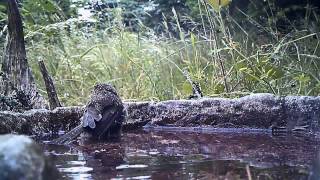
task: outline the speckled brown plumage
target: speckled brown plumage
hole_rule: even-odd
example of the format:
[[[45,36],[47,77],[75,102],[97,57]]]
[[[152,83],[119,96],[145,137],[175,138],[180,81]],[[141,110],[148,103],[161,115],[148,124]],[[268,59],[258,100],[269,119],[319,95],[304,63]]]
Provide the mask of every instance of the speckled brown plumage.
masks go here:
[[[115,89],[111,84],[106,84],[100,83],[95,85],[90,98],[85,108],[84,114],[81,118],[81,124],[66,134],[59,138],[53,141],[53,143],[62,144],[70,142],[74,139],[84,131],[85,131],[93,137],[98,139],[102,139],[111,136],[120,136],[122,124],[124,119],[123,106],[122,102]]]
[[[101,138],[108,131],[111,126],[115,129],[116,128],[120,128],[123,120],[123,105],[121,100],[117,93],[115,88],[110,84],[96,84],[93,90],[89,101],[86,106],[84,114],[82,118],[82,125],[85,129],[87,131],[93,135],[93,136]]]

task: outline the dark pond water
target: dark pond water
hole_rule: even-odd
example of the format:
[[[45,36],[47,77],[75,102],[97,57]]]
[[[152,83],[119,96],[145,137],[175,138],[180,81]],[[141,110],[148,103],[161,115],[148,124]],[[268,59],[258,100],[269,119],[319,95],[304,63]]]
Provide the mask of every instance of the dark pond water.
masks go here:
[[[320,140],[313,138],[288,136],[276,137],[264,134],[232,134],[228,133],[220,134],[205,134],[182,132],[147,132],[142,131],[136,132],[124,133],[120,141],[88,143],[81,142],[70,146],[44,145],[47,155],[54,159],[60,171],[65,179],[251,179],[315,179],[320,179],[319,171],[320,165],[320,160],[318,156],[320,145]]]

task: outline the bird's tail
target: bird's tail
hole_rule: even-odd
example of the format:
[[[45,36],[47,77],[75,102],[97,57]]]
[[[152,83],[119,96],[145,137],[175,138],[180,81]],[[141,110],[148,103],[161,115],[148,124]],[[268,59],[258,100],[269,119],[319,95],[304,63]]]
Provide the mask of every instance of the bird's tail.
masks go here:
[[[58,138],[51,141],[50,143],[55,144],[68,144],[83,132],[83,128],[82,125],[79,125],[73,129],[69,132]]]

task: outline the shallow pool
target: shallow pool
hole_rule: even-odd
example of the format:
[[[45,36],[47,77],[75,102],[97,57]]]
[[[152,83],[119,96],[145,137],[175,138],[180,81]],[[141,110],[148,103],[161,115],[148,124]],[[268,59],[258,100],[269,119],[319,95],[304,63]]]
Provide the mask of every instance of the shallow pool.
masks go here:
[[[205,134],[184,132],[147,132],[142,130],[124,133],[120,141],[108,142],[81,142],[70,145],[72,146],[43,145],[47,155],[53,159],[65,179],[267,179],[320,179],[320,163],[319,156],[320,140],[312,137],[280,136],[272,136],[265,134],[246,134],[218,133]]]

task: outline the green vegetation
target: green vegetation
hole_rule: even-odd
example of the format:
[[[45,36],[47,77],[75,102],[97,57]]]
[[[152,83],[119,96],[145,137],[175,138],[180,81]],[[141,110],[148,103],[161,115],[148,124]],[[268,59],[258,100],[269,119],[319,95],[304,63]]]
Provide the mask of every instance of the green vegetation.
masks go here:
[[[204,95],[213,96],[232,97],[250,93],[268,92],[280,95],[294,94],[299,95],[320,95],[320,78],[319,21],[319,14],[316,8],[304,7],[309,8],[300,20],[291,21],[284,14],[291,9],[280,10],[271,3],[263,4],[249,4],[247,12],[239,11],[231,16],[226,7],[217,12],[201,1],[189,0],[185,3],[191,10],[188,17],[185,10],[177,11],[170,9],[171,19],[163,18],[161,34],[148,24],[152,19],[137,22],[139,29],[134,31],[124,24],[124,9],[117,8],[110,10],[114,18],[105,21],[87,22],[68,18],[75,15],[73,10],[64,5],[61,9],[55,1],[44,0],[30,1],[24,0],[23,12],[25,19],[25,36],[27,44],[28,59],[31,65],[41,91],[45,93],[44,87],[37,63],[38,59],[43,59],[54,78],[60,100],[66,105],[76,105],[85,102],[92,86],[97,82],[112,82],[118,89],[123,99],[160,100],[186,98],[192,93],[191,86],[183,75],[183,70],[188,70],[193,80],[200,83]],[[43,8],[37,11],[31,8],[36,7],[27,3],[35,3]],[[251,7],[259,5],[263,10],[253,12]],[[51,2],[51,5],[38,3],[37,2]],[[266,18],[261,18],[261,13],[267,14]],[[283,31],[281,25],[286,25],[287,29]]]

